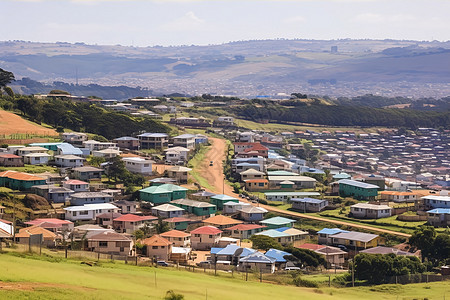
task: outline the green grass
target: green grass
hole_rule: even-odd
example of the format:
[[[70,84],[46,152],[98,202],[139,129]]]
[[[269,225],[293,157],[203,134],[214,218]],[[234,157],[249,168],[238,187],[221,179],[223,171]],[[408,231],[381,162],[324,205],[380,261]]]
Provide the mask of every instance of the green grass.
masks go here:
[[[1,171],[12,170],[22,172],[36,174],[36,173],[53,172],[51,173],[57,172],[57,168],[45,165],[24,165],[24,167],[0,167],[0,173]]]
[[[201,146],[199,150],[197,152],[193,157],[193,158],[189,160],[188,165],[188,167],[192,168],[190,175],[194,178],[197,183],[204,187],[208,189],[213,189],[213,188],[208,182],[201,174],[200,171],[202,161],[203,162],[205,154],[210,148],[210,146]]]
[[[75,260],[64,260],[48,259],[35,256],[28,256],[20,257],[16,255],[0,254],[0,264],[2,268],[0,275],[0,286],[3,286],[0,293],[0,299],[158,299],[162,299],[167,290],[173,289],[177,293],[183,294],[186,299],[207,299],[213,300],[226,299],[256,299],[260,300],[271,299],[377,299],[419,299],[423,298],[434,299],[443,299],[445,295],[450,296],[450,281],[424,284],[396,285],[386,285],[370,287],[344,288],[332,288],[324,287],[317,289],[300,288],[292,286],[261,283],[254,281],[243,281],[240,275],[236,275],[233,279],[229,273],[219,272],[219,276],[206,275],[201,272],[195,273],[180,270],[127,265],[120,263],[102,263],[97,266],[88,266]],[[328,279],[328,275],[312,275],[304,278],[324,284]]]

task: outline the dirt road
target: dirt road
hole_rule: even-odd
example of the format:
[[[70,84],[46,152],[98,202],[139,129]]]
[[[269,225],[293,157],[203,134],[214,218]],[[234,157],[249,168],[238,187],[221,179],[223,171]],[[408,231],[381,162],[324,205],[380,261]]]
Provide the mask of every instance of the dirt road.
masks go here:
[[[17,133],[39,135],[56,136],[60,135],[54,130],[49,128],[47,128],[32,123],[11,112],[0,110],[0,134],[8,135]]]
[[[204,161],[202,163],[200,168],[202,176],[206,179],[212,188],[209,191],[216,193],[222,193],[234,197],[238,197],[238,195],[234,193],[232,188],[228,184],[223,185],[223,161],[225,158],[226,144],[225,140],[217,138],[210,138],[208,139],[211,141],[212,145],[210,149],[205,155]],[[304,218],[331,223],[339,225],[343,225],[371,231],[390,234],[403,237],[410,237],[411,235],[394,231],[382,229],[370,226],[350,223],[343,221],[333,220],[290,211],[282,210],[272,206],[264,205],[259,205],[269,211],[296,218]],[[213,166],[209,166],[210,161],[213,161]]]

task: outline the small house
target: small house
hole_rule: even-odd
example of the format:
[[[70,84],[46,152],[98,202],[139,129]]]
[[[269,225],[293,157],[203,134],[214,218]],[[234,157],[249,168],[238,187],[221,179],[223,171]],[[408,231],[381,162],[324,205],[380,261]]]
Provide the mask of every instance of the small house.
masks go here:
[[[222,235],[222,231],[217,228],[213,226],[202,226],[191,231],[191,242],[193,250],[208,250],[212,248],[217,246]]]
[[[6,187],[15,190],[20,190],[22,191],[31,189],[32,186],[39,185],[46,185],[46,179],[31,174],[25,173],[9,170],[0,172],[0,186]]]
[[[72,169],[72,173],[74,178],[85,181],[87,180],[94,179],[100,179],[104,171],[105,170],[89,166],[84,166],[82,167],[77,167]]]
[[[80,206],[72,206],[64,208],[65,212],[65,219],[67,220],[76,221],[80,220],[81,221],[88,221],[88,220],[92,221],[96,219],[96,215],[106,213],[111,213],[120,211],[116,206],[110,203],[101,203],[97,204],[87,204]]]
[[[231,237],[237,238],[242,240],[245,239],[250,239],[251,236],[257,233],[262,232],[265,228],[266,230],[266,226],[264,226],[256,224],[239,224],[234,226],[224,229],[224,230],[229,233]]]
[[[195,135],[191,134],[183,134],[173,138],[173,145],[176,147],[183,147],[189,149],[195,149]]]
[[[88,243],[88,250],[94,252],[109,254],[114,255],[123,255],[127,256],[132,254],[133,244],[133,240],[125,235],[111,231],[104,231],[92,236],[87,239]]]
[[[137,205],[135,201],[119,200],[112,203],[115,205],[120,209],[120,213],[125,214],[133,214],[137,213]]]
[[[188,212],[193,214],[197,216],[210,216],[215,214],[217,210],[215,205],[209,203],[203,202],[187,199],[178,199],[170,202],[172,204],[182,208]]]
[[[47,165],[51,156],[47,153],[31,153],[23,155],[23,159],[25,164],[34,165]]]
[[[113,140],[114,144],[115,142],[119,148],[124,149],[135,150],[139,150],[140,146],[140,142],[138,138],[130,137],[121,137]]]
[[[100,192],[79,192],[77,193],[73,193],[70,197],[70,201],[71,205],[75,205],[78,206],[88,204],[108,203],[113,201],[114,197],[109,194]]]
[[[243,207],[247,206],[251,206],[251,204],[247,202],[242,202],[240,201],[236,203],[237,202],[232,201],[228,201],[223,204],[223,214],[239,214],[239,212]]]
[[[170,228],[172,229],[181,230],[186,230],[191,220],[183,217],[176,217],[172,218],[166,219],[164,221],[168,223]]]
[[[174,200],[186,198],[187,191],[188,189],[183,187],[171,184],[165,184],[157,186],[151,186],[140,190],[140,201],[152,202],[154,204],[158,204],[167,203]]]
[[[269,229],[275,229],[283,227],[293,227],[293,224],[297,221],[295,220],[286,218],[277,216],[278,217],[274,217],[264,220],[260,221],[259,223],[265,226]]]
[[[214,226],[220,229],[220,230],[224,230],[226,228],[231,227],[238,224],[242,224],[244,222],[222,215],[216,215],[203,220],[203,224]]]
[[[168,144],[169,137],[167,134],[163,133],[145,133],[137,136],[140,142],[140,145],[141,149],[163,149],[167,148]]]
[[[359,200],[374,200],[378,193],[379,186],[375,185],[366,183],[347,179],[343,179],[338,181],[339,185],[339,192],[340,196],[345,197],[353,197]]]
[[[392,208],[386,205],[379,205],[364,203],[358,203],[351,206],[350,207],[350,211],[352,216],[356,218],[375,219],[381,218],[390,217],[392,213]]]
[[[233,202],[238,203],[239,201],[239,200],[233,197],[226,195],[222,194],[218,194],[211,197],[210,200],[211,204],[217,205],[216,206],[218,210],[223,210],[223,204],[227,202]]]
[[[22,167],[24,164],[22,157],[14,154],[2,153],[0,153],[0,166],[11,167]]]
[[[428,223],[432,226],[439,227],[449,227],[450,225],[450,208],[436,208],[431,210],[427,211],[427,219]]]
[[[152,214],[155,216],[165,218],[169,218],[180,217],[184,214],[185,210],[184,209],[174,205],[166,203],[167,204],[163,204],[153,207],[152,210]]]
[[[244,180],[245,184],[245,188],[246,190],[251,192],[261,190],[267,190],[269,187],[269,183],[267,179],[247,179],[249,180]]]
[[[85,192],[89,191],[89,183],[83,181],[72,179],[68,179],[70,180],[67,180],[62,183],[64,187],[74,191],[75,192]]]
[[[138,157],[126,157],[122,159],[125,165],[125,168],[129,171],[133,173],[137,173],[147,175],[152,175],[152,167],[153,161]]]
[[[84,158],[74,155],[56,155],[55,158],[54,156],[55,160],[54,162],[56,166],[66,168],[74,168],[83,166],[83,164]]]
[[[186,167],[180,166],[174,166],[176,167],[169,168],[167,171],[167,173],[168,177],[173,178],[175,179],[177,183],[182,184],[186,184],[188,181],[188,173],[193,170],[191,169]]]
[[[265,215],[268,211],[267,210],[261,207],[249,206],[243,206],[242,208],[238,210],[240,219],[241,219],[248,222],[256,222],[261,221],[264,217],[264,213]]]
[[[249,271],[254,270],[258,272],[265,273],[275,273],[275,265],[276,259],[267,256],[260,252],[257,251],[245,257],[244,257],[239,260],[239,270],[248,272]]]
[[[157,221],[158,218],[153,216],[140,216],[132,214],[126,214],[114,219],[113,222],[113,227],[116,231],[124,233],[129,233],[131,234],[142,227],[146,224],[149,224],[153,222],[153,221]]]
[[[191,235],[192,234],[177,230],[171,230],[160,234],[161,236],[162,237],[166,239],[170,242],[171,242],[173,246],[178,247],[190,247],[191,241]]]
[[[148,257],[156,259],[158,261],[168,261],[171,253],[172,251],[172,242],[169,241],[165,238],[159,235],[153,235],[152,237],[145,239],[142,243],[147,246],[147,255]]]
[[[329,205],[328,200],[323,199],[305,198],[291,198],[292,205],[292,209],[294,209],[301,212],[319,212],[326,208]]]
[[[54,248],[56,245],[56,241],[58,237],[55,233],[44,228],[43,228],[36,225],[33,226],[24,228],[19,230],[19,231],[15,236],[16,242],[20,244],[30,245],[30,239],[33,236],[37,235],[41,235],[42,237],[41,241],[43,246],[45,247]],[[35,245],[39,247],[39,243]]]
[[[188,161],[189,154],[191,150],[187,148],[178,146],[176,147],[169,148],[165,150],[164,149],[165,156],[165,160],[167,164],[182,164]]]

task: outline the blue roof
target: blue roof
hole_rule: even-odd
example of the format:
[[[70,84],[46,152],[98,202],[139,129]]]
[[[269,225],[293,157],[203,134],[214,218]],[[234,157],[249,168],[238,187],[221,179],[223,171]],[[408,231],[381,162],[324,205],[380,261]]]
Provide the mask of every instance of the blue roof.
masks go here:
[[[67,155],[83,155],[83,153],[81,149],[74,146],[68,143],[62,143],[56,147],[62,151],[62,154]]]
[[[283,232],[280,232],[274,229],[270,229],[265,231],[264,231],[254,234],[257,235],[261,235],[268,236],[273,238],[286,237],[291,235]]]
[[[239,200],[235,198],[227,195],[222,194],[218,194],[218,195],[211,196],[211,199],[226,200]]]
[[[242,248],[243,250],[241,254],[240,253],[240,257],[245,257],[255,252],[256,252],[256,250],[249,248]]]
[[[224,248],[220,250],[220,251],[215,254],[217,255],[234,255],[237,249],[241,248],[235,244],[229,244]]]
[[[212,247],[210,251],[211,254],[216,254],[220,251],[224,249],[225,248],[216,248]]]
[[[255,263],[274,263],[275,261],[275,259],[267,256],[260,252],[257,251],[239,260],[240,262]]]
[[[295,222],[296,220],[286,218],[276,216],[278,217],[274,217],[260,221],[260,223],[265,224],[270,224],[279,225],[291,223]]]
[[[272,258],[276,260],[276,262],[284,262],[288,261],[283,256],[290,255],[292,254],[290,253],[276,249],[272,249],[274,248],[270,249],[264,254],[268,257]]]
[[[285,232],[283,231],[293,228],[291,227],[280,227],[282,228],[273,229],[278,231],[281,232]]]
[[[438,208],[431,210],[427,211],[427,213],[442,214],[450,214],[450,209],[444,208]]]
[[[325,201],[327,201],[328,200],[309,198],[292,198],[291,200],[292,202],[296,202],[313,203],[321,203]]]
[[[332,229],[328,228],[324,228],[317,233],[319,234],[325,234],[330,235],[338,233],[348,233],[349,231],[338,229],[340,228],[334,228]]]

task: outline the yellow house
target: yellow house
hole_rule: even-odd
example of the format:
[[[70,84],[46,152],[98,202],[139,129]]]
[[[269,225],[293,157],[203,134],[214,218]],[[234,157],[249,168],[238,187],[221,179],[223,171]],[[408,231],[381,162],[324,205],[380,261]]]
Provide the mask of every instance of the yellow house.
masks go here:
[[[374,247],[378,246],[380,239],[379,235],[357,232],[351,231],[349,232],[342,232],[329,236],[332,240],[332,244],[337,245],[343,245],[350,249],[358,248],[361,249],[361,248],[365,249]]]

